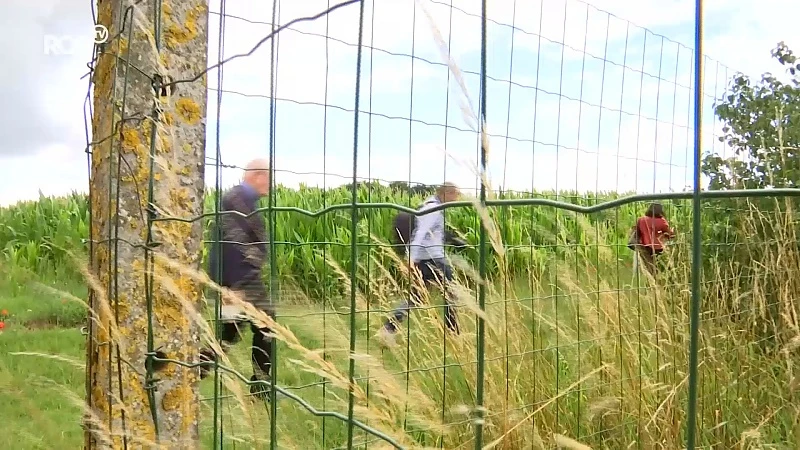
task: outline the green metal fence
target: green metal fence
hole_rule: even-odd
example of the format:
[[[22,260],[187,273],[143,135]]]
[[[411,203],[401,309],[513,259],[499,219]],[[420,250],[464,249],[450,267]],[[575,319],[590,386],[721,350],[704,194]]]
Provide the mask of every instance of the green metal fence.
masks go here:
[[[354,0],[328,6],[327,12],[292,23],[337,19],[336,13],[358,9],[354,105],[305,105],[322,109],[326,146],[328,113],[336,109],[352,115],[352,174],[346,187],[295,190],[279,186],[281,146],[275,132],[285,100],[276,95],[275,75],[281,56],[277,31],[313,34],[281,23],[279,1],[272,6],[271,37],[268,152],[272,165],[272,190],[260,211],[268,218],[270,237],[269,288],[278,309],[277,322],[286,327],[273,342],[274,363],[271,383],[271,398],[264,410],[232,393],[230,380],[248,385],[246,345],[230,350],[232,365],[215,364],[213,381],[201,384],[204,415],[200,425],[205,445],[222,448],[269,446],[273,448],[493,447],[522,448],[578,447],[570,439],[594,448],[744,448],[757,443],[789,446],[796,441],[792,370],[795,318],[793,270],[798,270],[792,188],[701,190],[703,154],[717,152],[703,141],[703,69],[701,0],[697,2],[696,52],[644,29],[640,68],[633,68],[628,55],[632,24],[623,21],[626,37],[622,64],[603,54],[601,74],[586,72],[590,11],[605,21],[606,40],[613,16],[585,4],[584,43],[581,78],[605,76],[612,66],[622,67],[623,78],[618,107],[608,107],[601,80],[599,105],[583,98],[584,82],[580,81],[577,121],[580,135],[583,104],[597,109],[596,177],[603,157],[623,158],[621,152],[601,154],[602,115],[618,117],[617,140],[623,137],[623,113],[645,121],[642,104],[648,38],[659,46],[655,120],[658,124],[662,84],[670,84],[675,99],[680,87],[691,93],[693,111],[679,111],[673,98],[671,132],[681,128],[694,157],[676,164],[656,160],[644,162],[669,167],[670,187],[674,187],[673,168],[692,169],[692,190],[656,193],[642,194],[565,192],[558,182],[558,155],[553,196],[528,191],[496,190],[482,182],[469,199],[431,209],[446,211],[447,223],[464,233],[471,247],[452,253],[460,288],[462,332],[458,337],[445,333],[435,294],[431,306],[415,307],[402,329],[401,344],[393,350],[379,350],[372,337],[391,307],[410,293],[410,278],[386,241],[390,221],[396,210],[418,214],[414,206],[431,191],[395,184],[388,186],[358,176],[365,151],[371,155],[373,119],[382,115],[372,109],[372,54],[386,51],[364,41],[364,32],[379,3]],[[567,81],[564,75],[568,15],[565,7],[558,82],[557,111],[535,109],[548,90],[539,84],[539,60],[533,87],[513,79],[515,33],[537,40],[536,56],[553,57],[542,46],[542,10],[538,32],[517,26],[517,1],[510,7],[514,24],[494,20],[493,5],[483,0],[478,12],[436,0],[412,5],[415,22],[437,7],[451,18],[446,46],[452,47],[452,16],[473,17],[480,26],[480,70],[449,67],[448,88],[467,75],[478,77],[480,90],[471,135],[479,145],[478,172],[484,175],[496,154],[488,147],[515,139],[531,146],[531,162],[546,143],[536,134],[537,116],[557,116],[554,147],[568,147],[559,131]],[[658,275],[649,278],[626,247],[627,232],[651,201],[661,201],[680,236],[657,261]],[[153,211],[147,222],[209,223],[221,220],[219,197],[226,157],[220,137],[223,70],[233,59],[223,57],[224,37],[218,43],[215,120],[216,155],[206,157],[217,178],[202,216],[178,217]],[[513,86],[534,92],[531,138],[522,139],[509,133]],[[495,26],[509,31],[511,44],[507,79],[488,72],[487,63],[495,54],[486,28]],[[195,369],[200,363],[163,357],[151,338],[147,353],[150,402],[155,402],[157,365],[167,363]],[[630,72],[639,78],[639,112],[624,111],[625,77]],[[223,1],[208,20],[218,19],[220,37],[231,21],[257,22],[228,12]],[[490,107],[491,83],[504,85],[507,112]],[[482,132],[489,117],[506,117],[505,135]],[[676,48],[673,79],[664,79],[664,47]],[[681,87],[678,73],[682,54],[695,60],[686,70],[694,80]],[[453,131],[450,110],[458,100],[448,94],[445,124],[425,124]],[[383,116],[412,134],[413,113],[406,117]],[[221,319],[220,294],[208,290],[216,319]],[[573,152],[576,160],[589,157],[579,135]],[[617,165],[617,187],[626,176]],[[395,55],[420,63],[413,54]],[[206,243],[220,240],[206,232]],[[150,177],[150,194],[159,185]],[[444,67],[447,61],[423,62]],[[326,48],[334,37],[323,35]]]

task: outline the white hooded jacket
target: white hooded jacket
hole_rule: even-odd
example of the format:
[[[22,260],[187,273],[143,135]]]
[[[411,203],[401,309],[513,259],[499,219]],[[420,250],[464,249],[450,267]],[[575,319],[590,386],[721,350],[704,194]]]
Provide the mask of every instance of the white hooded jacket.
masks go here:
[[[424,260],[428,260],[441,259],[445,257],[444,243],[445,235],[445,228],[444,211],[441,210],[416,217],[416,225],[411,238],[410,246],[410,259],[414,263]],[[425,200],[418,210],[421,212],[441,204],[440,200],[434,195]]]

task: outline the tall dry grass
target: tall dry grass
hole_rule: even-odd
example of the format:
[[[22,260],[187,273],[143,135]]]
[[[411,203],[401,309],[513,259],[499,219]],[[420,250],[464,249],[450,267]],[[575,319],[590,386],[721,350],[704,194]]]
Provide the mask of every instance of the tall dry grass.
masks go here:
[[[477,309],[475,286],[480,282],[473,268],[459,264],[457,287],[462,335],[446,335],[438,308],[424,307],[412,311],[399,346],[382,353],[371,338],[386,311],[415,278],[389,279],[387,274],[373,274],[368,293],[357,291],[357,329],[355,417],[409,448],[473,446],[478,407],[475,403],[477,360],[475,317],[486,319],[484,402],[482,406],[485,448],[681,448],[685,442],[690,290],[687,251],[677,246],[662,259],[656,280],[644,272],[617,276],[618,250],[601,242],[592,242],[601,249],[595,259],[580,259],[577,271],[573,254],[552,262],[544,280],[493,280],[487,284],[486,312]],[[752,262],[762,270],[749,291],[732,287],[729,268],[704,274],[700,366],[699,443],[704,448],[763,448],[796,443],[797,407],[794,368],[798,346],[796,305],[798,258],[790,244],[765,246],[762,257]],[[286,285],[282,291],[282,304],[277,322],[251,308],[232,293],[212,285],[205,274],[183,267],[183,272],[223,293],[226,301],[241,304],[255,321],[268,325],[281,345],[278,358],[279,385],[291,389],[290,382],[325,381],[324,400],[318,389],[296,394],[318,409],[346,413],[348,385],[349,308],[323,314],[317,301]],[[262,405],[252,401],[239,377],[224,372],[226,438],[259,447],[268,443],[269,419]],[[321,421],[289,398],[280,400],[278,423],[280,448],[337,448],[345,444],[345,422],[328,418],[325,442],[319,431]],[[754,209],[746,223],[770,223],[779,241],[794,243],[791,209],[784,203],[769,221]],[[185,298],[184,307],[203,331],[203,340],[218,346],[206,311],[195,310]],[[244,345],[221,363],[245,374],[249,364]],[[370,448],[382,448],[381,439],[356,431],[358,443],[370,442]],[[349,286],[348,271],[334,267],[343,286]],[[493,245],[503,245],[497,232],[492,237]],[[430,295],[428,304],[437,304],[438,295]],[[388,249],[386,257],[398,258]]]

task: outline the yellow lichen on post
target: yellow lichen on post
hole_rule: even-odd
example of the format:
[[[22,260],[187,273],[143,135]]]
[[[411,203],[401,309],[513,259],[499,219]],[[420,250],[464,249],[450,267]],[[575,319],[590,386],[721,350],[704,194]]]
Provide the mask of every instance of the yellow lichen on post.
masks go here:
[[[142,143],[139,136],[139,132],[135,129],[126,127],[122,132],[122,145],[124,149],[135,152],[143,147]]]
[[[196,40],[198,36],[198,19],[203,18],[204,23],[206,19],[207,6],[203,4],[195,4],[193,8],[184,9],[180,8],[179,18],[174,16],[174,9],[170,7],[166,9],[170,13],[164,16],[170,22],[165,31],[165,40],[168,47],[173,50],[181,46]]]
[[[184,121],[191,125],[198,123],[202,118],[200,115],[200,107],[196,102],[189,98],[181,98],[176,103],[178,114]]]
[[[205,151],[206,86],[201,80],[179,85],[177,89],[153,90],[156,75],[168,81],[193,78],[207,63],[207,0],[161,1],[164,46],[159,54],[154,45],[156,0],[99,0],[97,22],[107,27],[113,39],[104,46],[93,73],[94,91],[93,144],[91,169],[93,262],[91,277],[95,288],[92,307],[98,319],[91,323],[91,339],[87,339],[87,391],[90,411],[104,431],[98,432],[98,426],[87,426],[86,448],[122,448],[125,440],[131,448],[149,447],[156,439],[167,448],[197,448],[199,403],[197,371],[170,363],[154,375],[157,381],[149,387],[145,375],[148,346],[148,330],[152,330],[154,348],[170,359],[196,363],[201,336],[190,309],[199,308],[202,288],[180,271],[158,265],[150,274],[145,245],[152,244],[151,251],[187,267],[198,270],[201,255],[202,221],[190,223],[148,219],[150,201],[161,214],[189,217],[202,215],[204,190],[202,169]],[[134,3],[135,12],[127,15],[126,27],[132,27],[132,33],[119,36],[119,26],[127,8]],[[125,71],[128,63],[136,68]]]

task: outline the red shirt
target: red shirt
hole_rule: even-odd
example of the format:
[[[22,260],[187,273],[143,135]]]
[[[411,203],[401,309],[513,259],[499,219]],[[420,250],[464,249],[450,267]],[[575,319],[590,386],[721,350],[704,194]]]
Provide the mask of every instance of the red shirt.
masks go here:
[[[651,247],[656,250],[660,250],[663,249],[662,237],[670,238],[672,234],[668,222],[662,217],[658,217],[660,218],[643,216],[637,220],[637,229],[639,236],[640,244],[646,247]]]

